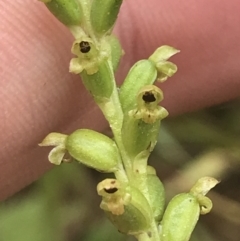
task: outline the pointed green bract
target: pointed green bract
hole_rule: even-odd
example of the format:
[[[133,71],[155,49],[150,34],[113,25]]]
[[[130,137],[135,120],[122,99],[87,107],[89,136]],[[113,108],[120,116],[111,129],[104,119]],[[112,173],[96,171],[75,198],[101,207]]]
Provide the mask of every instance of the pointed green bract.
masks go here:
[[[122,0],[93,0],[92,2],[91,15],[90,13],[91,24],[93,29],[96,33],[97,34],[102,35],[106,33],[110,33],[110,32],[116,21],[122,2]]]
[[[47,7],[56,18],[65,25],[69,26],[80,25],[82,21],[83,15],[81,6],[78,1],[79,0],[53,0],[49,1],[43,1]]]

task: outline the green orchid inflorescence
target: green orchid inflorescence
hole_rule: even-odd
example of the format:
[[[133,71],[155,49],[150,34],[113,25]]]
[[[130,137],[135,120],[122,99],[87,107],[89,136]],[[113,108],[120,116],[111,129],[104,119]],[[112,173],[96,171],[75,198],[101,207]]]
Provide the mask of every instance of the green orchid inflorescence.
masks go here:
[[[163,82],[176,73],[178,67],[168,59],[178,53],[178,49],[165,45],[160,47],[148,58],[136,62],[131,68],[120,88],[117,87],[114,73],[124,52],[118,39],[111,33],[117,18],[123,0],[41,0],[56,18],[69,28],[75,39],[72,45],[71,51],[75,56],[70,62],[69,71],[80,76],[84,85],[96,102],[108,122],[113,134],[113,138],[89,129],[79,129],[70,134],[50,133],[45,137],[40,146],[54,146],[48,157],[52,164],[59,165],[65,162],[76,161],[100,172],[113,173],[115,178],[105,179],[97,185],[97,191],[102,200],[100,206],[110,220],[120,232],[134,236],[141,241],[188,241],[200,215],[208,213],[212,207],[212,201],[204,195],[219,182],[215,179],[208,177],[200,178],[189,192],[179,194],[173,198],[165,209],[165,189],[154,168],[148,164],[148,159],[156,144],[161,122],[168,115],[168,111],[163,107],[159,105],[164,98],[162,90],[153,84],[157,81]]]

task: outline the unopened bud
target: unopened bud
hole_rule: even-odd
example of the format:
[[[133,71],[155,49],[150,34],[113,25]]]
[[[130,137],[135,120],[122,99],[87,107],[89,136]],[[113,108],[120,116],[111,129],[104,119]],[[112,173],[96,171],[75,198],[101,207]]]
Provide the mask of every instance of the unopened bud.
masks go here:
[[[95,32],[100,35],[103,35],[107,33],[110,33],[113,27],[118,15],[122,2],[122,0],[93,0],[92,3],[91,13],[90,17],[92,26]]]
[[[85,165],[100,171],[105,172],[113,172],[117,170],[120,158],[117,147],[114,141],[108,137],[102,134],[92,130],[84,129],[80,129],[75,131],[67,137],[66,142],[66,148],[70,155],[76,160]]]
[[[47,7],[56,18],[65,25],[70,26],[80,25],[82,21],[83,15],[81,6],[78,0],[40,0],[40,1],[44,2]]]

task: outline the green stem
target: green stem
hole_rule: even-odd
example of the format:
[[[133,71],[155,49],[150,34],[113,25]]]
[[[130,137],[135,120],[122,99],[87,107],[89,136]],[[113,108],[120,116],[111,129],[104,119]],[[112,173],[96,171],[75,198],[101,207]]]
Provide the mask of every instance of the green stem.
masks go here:
[[[119,163],[118,170],[114,172],[115,177],[122,183],[126,183],[128,182],[128,178],[125,171],[123,166],[122,163]]]
[[[122,136],[121,132],[123,120],[123,112],[122,110],[114,75],[112,70],[112,80],[114,84],[113,91],[112,96],[111,94],[110,100],[104,103],[98,104],[103,113],[105,117],[108,121],[114,135],[114,138],[118,146],[121,155],[125,170],[127,175],[128,181],[136,187],[147,196],[146,198],[148,199],[148,190],[146,181],[146,177],[142,180],[134,175],[133,171],[133,162],[127,153],[124,147],[122,140]],[[160,239],[156,222],[153,218],[149,232],[150,235],[146,234],[142,234],[137,237],[138,241],[159,241]],[[125,181],[127,180],[124,176],[124,170],[122,169],[115,173],[117,179]],[[110,65],[111,67],[111,62]]]
[[[128,179],[131,179],[132,175],[132,163],[130,158],[126,152],[122,141],[122,137],[121,132],[123,120],[123,113],[120,102],[117,89],[114,74],[112,69],[112,77],[111,75],[112,80],[110,80],[114,83],[113,92],[110,98],[107,102],[101,103],[98,104],[108,122],[109,122],[110,128],[111,128],[114,135],[115,142],[116,142],[119,149],[120,153],[121,154],[124,166]],[[108,64],[111,66],[111,63]]]

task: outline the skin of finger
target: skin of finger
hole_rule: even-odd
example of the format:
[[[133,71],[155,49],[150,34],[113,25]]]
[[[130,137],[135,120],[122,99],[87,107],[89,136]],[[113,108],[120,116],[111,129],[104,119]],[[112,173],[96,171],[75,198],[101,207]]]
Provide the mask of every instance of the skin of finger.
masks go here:
[[[1,30],[0,65],[0,109],[1,117],[0,128],[1,132],[0,163],[0,199],[6,198],[38,178],[51,167],[47,163],[48,149],[39,148],[37,144],[50,132],[55,131],[68,133],[77,128],[91,128],[101,131],[107,126],[98,109],[84,89],[78,77],[68,73],[68,65],[71,55],[69,50],[73,39],[66,28],[57,21],[40,2],[28,0],[7,1],[0,0]],[[237,25],[239,21],[237,1],[219,3],[215,0],[210,3],[205,0],[198,2],[192,0],[183,2],[151,0],[146,4],[143,0],[138,0],[138,4],[133,1],[125,1],[121,10],[116,28],[116,32],[120,37],[126,53],[123,59],[118,76],[120,83],[126,74],[128,69],[137,59],[146,58],[159,46],[163,44],[168,44],[182,50],[181,54],[173,58],[179,69],[178,74],[165,84],[161,85],[165,94],[164,106],[174,115],[231,99],[239,95],[240,85],[238,79],[240,71],[237,67],[238,54],[239,50],[238,41],[240,34],[237,30]]]

